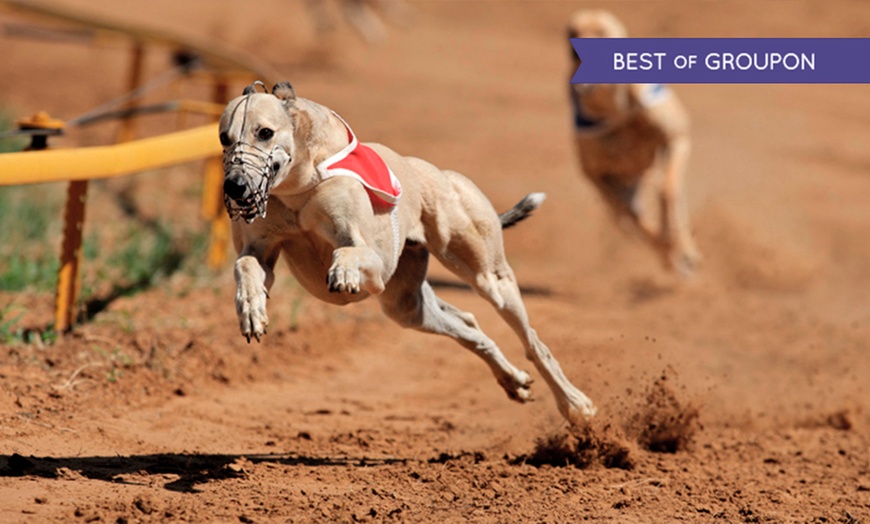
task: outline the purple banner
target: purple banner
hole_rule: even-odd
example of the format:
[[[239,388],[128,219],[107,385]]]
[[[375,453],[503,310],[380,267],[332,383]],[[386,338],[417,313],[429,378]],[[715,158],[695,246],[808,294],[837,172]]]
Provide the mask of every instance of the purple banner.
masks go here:
[[[588,38],[569,40],[582,63],[570,83],[598,84],[602,83],[737,84],[857,84],[870,83],[870,38]]]

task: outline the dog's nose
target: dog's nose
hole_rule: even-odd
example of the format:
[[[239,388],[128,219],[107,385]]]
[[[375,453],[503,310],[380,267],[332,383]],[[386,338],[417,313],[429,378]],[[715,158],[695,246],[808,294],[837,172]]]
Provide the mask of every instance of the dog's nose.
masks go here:
[[[246,196],[248,188],[241,176],[237,176],[233,177],[227,177],[224,182],[223,187],[225,194],[233,200],[238,200]]]

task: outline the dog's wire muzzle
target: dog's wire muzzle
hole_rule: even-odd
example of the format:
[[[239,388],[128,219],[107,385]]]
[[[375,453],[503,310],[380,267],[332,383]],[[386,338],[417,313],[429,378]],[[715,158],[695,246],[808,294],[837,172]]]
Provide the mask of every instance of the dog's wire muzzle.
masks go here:
[[[266,216],[269,194],[277,174],[280,169],[280,164],[274,161],[275,152],[280,148],[276,145],[269,151],[240,139],[227,148],[223,154],[223,167],[225,177],[236,171],[241,170],[241,176],[247,188],[244,198],[239,201],[231,198],[224,191],[224,203],[231,220],[242,218],[250,224],[258,216],[262,218]],[[266,91],[265,84],[259,80],[244,90],[246,97],[239,104],[244,103],[243,118],[239,137],[243,136],[250,97],[256,90],[258,84]],[[235,109],[229,124],[230,128],[235,115]]]
[[[270,152],[251,144],[243,141],[237,141],[223,153],[223,164],[225,176],[240,169],[242,178],[248,190],[245,197],[240,201],[234,200],[224,193],[224,203],[230,218],[235,220],[241,217],[250,224],[258,216],[265,219],[270,189],[280,167],[274,161],[275,146]]]

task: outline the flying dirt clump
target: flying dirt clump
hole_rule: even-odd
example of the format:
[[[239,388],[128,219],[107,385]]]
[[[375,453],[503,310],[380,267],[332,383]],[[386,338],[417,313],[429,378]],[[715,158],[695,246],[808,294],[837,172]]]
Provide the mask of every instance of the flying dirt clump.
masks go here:
[[[651,386],[637,412],[628,423],[627,432],[636,435],[637,442],[644,448],[652,452],[673,453],[687,449],[700,426],[698,408],[691,403],[685,404],[678,399],[676,394],[669,384],[667,375],[663,374]]]
[[[632,470],[635,465],[631,451],[632,446],[611,424],[593,422],[571,428],[568,433],[553,434],[537,439],[535,448],[531,454],[520,456],[513,460],[513,464],[525,463],[538,467],[545,465],[560,467],[571,466],[583,469],[599,464],[605,467]]]

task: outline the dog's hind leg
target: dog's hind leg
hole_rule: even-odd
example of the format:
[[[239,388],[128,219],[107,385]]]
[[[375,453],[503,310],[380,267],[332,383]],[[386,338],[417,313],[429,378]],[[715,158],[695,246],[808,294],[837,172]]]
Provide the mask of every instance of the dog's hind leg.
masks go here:
[[[527,313],[513,272],[505,258],[500,220],[488,200],[476,186],[456,172],[445,172],[451,179],[456,197],[449,222],[444,222],[441,228],[428,234],[433,254],[449,269],[473,287],[475,291],[490,302],[520,338],[524,346],[527,358],[532,361],[554,394],[560,412],[571,423],[594,416],[595,407],[588,397],[570,383],[553,355],[529,324]]]
[[[525,348],[526,357],[532,361],[547,383],[553,393],[561,414],[572,423],[595,416],[596,410],[591,400],[568,380],[557,361],[547,346],[539,339],[535,330],[530,327],[527,313],[513,272],[503,257],[496,261],[493,268],[479,272],[470,283],[478,293],[489,301],[520,338]]]
[[[684,193],[685,185],[684,179],[687,166],[690,147],[690,143],[688,137],[677,137],[672,139],[669,150],[665,159],[665,169],[664,178],[659,197],[660,207],[660,229],[665,244],[670,248],[667,256],[669,265],[683,276],[691,276],[700,264],[702,258],[692,238],[689,222],[686,198]]]
[[[448,336],[483,359],[491,369],[497,380],[510,398],[520,402],[531,400],[530,376],[510,363],[495,343],[482,332],[473,316],[440,299],[425,279],[429,253],[423,245],[407,246],[402,254],[396,272],[379,298],[381,306],[386,315],[404,327],[412,328],[424,332]]]

